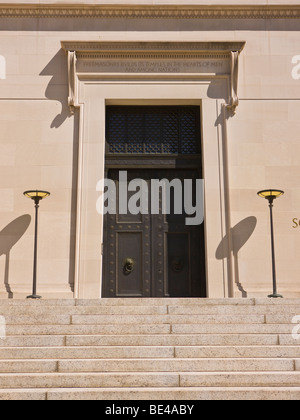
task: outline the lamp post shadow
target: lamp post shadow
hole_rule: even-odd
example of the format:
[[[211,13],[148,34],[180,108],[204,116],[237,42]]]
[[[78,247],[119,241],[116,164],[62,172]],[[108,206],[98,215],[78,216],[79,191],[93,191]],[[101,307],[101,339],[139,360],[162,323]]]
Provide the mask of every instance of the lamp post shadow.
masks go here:
[[[235,283],[238,289],[242,294],[243,299],[248,297],[248,292],[244,288],[240,280],[239,269],[239,252],[248,241],[252,235],[256,227],[257,223],[257,217],[251,216],[241,221],[237,225],[230,229],[230,231],[223,239],[217,249],[216,253],[216,257],[218,260],[229,259],[231,258],[231,253],[233,254],[234,264],[234,277]]]
[[[0,256],[5,255],[4,285],[9,299],[13,299],[13,292],[9,280],[10,258],[10,254],[12,249],[19,241],[23,236],[27,230],[31,222],[31,215],[23,215],[13,221],[3,229],[0,233]]]

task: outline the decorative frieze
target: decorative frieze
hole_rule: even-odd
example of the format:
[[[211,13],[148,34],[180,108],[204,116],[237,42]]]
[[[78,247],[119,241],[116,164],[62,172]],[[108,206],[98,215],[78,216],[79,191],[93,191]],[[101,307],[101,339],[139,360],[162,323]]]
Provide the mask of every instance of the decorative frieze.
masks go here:
[[[183,6],[149,6],[145,5],[137,6],[122,6],[64,5],[14,5],[4,4],[0,6],[0,18],[97,18],[114,19],[112,18],[137,19],[300,19],[300,6],[254,6]]]
[[[238,67],[239,55],[245,46],[245,42],[122,42],[62,41],[61,44],[68,57],[69,93],[68,101],[71,112],[79,107],[78,94],[78,77],[87,80],[92,77],[101,80],[107,76],[123,78],[132,77],[139,78],[141,74],[153,77],[161,76],[174,78],[177,74],[180,79],[189,80],[195,76],[199,78],[228,77],[230,89],[228,107],[234,112],[239,103],[237,94],[238,84]]]

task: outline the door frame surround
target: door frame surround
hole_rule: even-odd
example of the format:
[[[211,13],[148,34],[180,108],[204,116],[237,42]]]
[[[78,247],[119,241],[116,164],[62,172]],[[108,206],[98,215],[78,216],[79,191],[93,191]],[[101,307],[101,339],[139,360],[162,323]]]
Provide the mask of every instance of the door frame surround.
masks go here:
[[[105,163],[105,110],[107,105],[196,105],[201,107],[202,127],[203,170],[205,182],[205,229],[207,281],[207,292],[209,298],[224,298],[233,296],[232,259],[228,258],[226,262],[217,260],[215,253],[218,246],[230,229],[230,212],[227,158],[227,118],[235,113],[238,103],[238,68],[239,56],[245,46],[245,42],[136,42],[62,41],[62,47],[66,52],[68,61],[69,91],[68,103],[71,113],[79,112],[78,180],[77,184],[76,245],[74,291],[74,298],[101,298],[102,284],[102,256],[103,218],[96,211],[96,203],[100,193],[96,188],[100,179],[104,179]]]

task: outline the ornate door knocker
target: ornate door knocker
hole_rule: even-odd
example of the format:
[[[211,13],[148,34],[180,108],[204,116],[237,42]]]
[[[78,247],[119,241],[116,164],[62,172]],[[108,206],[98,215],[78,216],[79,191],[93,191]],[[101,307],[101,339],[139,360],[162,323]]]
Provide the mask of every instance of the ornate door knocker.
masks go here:
[[[174,259],[171,264],[172,270],[177,273],[183,272],[182,271],[184,267],[184,263],[181,259],[177,258],[178,259]]]
[[[130,258],[126,258],[123,263],[123,273],[126,275],[130,275],[134,270],[136,264],[135,263],[134,259]]]

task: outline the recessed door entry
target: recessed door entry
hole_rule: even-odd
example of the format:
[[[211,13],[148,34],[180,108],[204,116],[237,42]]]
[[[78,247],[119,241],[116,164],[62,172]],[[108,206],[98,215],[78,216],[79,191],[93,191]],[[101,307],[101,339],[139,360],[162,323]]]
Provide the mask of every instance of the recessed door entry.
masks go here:
[[[103,278],[103,297],[206,297],[206,280],[204,234],[204,224],[190,225],[186,223],[187,217],[184,200],[187,186],[183,180],[192,180],[193,187],[187,191],[193,205],[197,198],[196,180],[202,178],[201,159],[200,107],[113,107],[107,107],[106,136],[107,140],[106,153],[106,176],[115,186],[115,211],[104,215]],[[125,188],[120,182],[120,172],[126,173],[126,185],[137,179],[142,180],[147,195],[141,195],[149,211],[124,211],[124,206],[129,209],[131,200],[142,209],[142,204],[137,199],[136,191],[127,190],[126,203],[120,201],[120,188]],[[153,195],[152,180],[166,180],[170,183],[175,179],[182,187],[181,203],[172,187],[168,191],[160,188],[158,194]],[[168,210],[165,209],[167,191],[168,193]],[[182,203],[182,211],[177,211]]]

